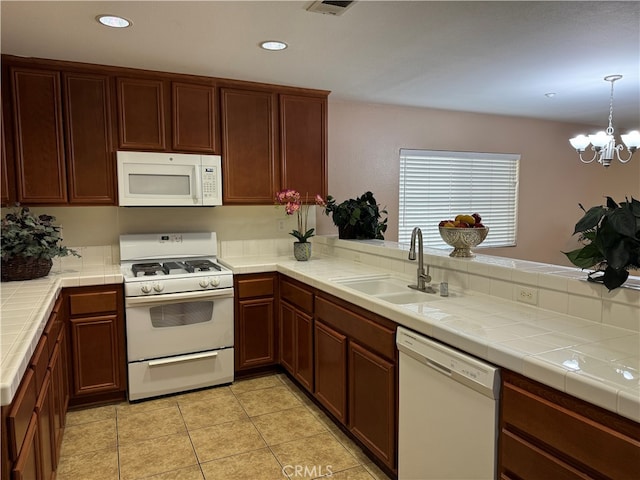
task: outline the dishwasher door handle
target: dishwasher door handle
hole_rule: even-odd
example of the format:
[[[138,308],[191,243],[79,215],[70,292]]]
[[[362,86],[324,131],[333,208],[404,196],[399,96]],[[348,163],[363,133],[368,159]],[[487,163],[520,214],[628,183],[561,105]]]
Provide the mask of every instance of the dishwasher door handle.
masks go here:
[[[425,365],[426,365],[439,372],[444,375],[451,377],[452,375],[452,371],[444,366],[427,358],[423,357]]]

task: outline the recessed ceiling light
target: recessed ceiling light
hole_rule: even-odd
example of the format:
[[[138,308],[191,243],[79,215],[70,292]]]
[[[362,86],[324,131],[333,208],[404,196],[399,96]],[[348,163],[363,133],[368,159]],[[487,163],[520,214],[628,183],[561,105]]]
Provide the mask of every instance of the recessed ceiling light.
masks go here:
[[[132,22],[125,18],[119,16],[111,15],[98,15],[96,18],[97,21],[103,25],[110,27],[117,28],[125,28],[131,26]]]
[[[265,41],[260,44],[260,47],[266,50],[275,51],[283,50],[287,48],[288,46],[285,42],[273,40],[269,40],[271,41]]]

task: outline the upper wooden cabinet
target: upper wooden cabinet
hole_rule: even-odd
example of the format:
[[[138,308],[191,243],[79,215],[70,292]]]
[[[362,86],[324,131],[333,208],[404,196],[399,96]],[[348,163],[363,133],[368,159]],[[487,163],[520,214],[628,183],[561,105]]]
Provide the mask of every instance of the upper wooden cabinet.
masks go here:
[[[280,134],[281,156],[281,187],[298,190],[304,197],[307,193],[312,202],[316,194],[320,194],[323,198],[327,196],[327,161],[326,157],[327,139],[327,98],[314,97],[284,94],[280,96]]]
[[[65,116],[68,201],[73,204],[97,204],[112,205],[116,203],[116,188],[115,161],[111,146],[111,96],[108,76],[73,73],[63,74]]]
[[[119,149],[188,152],[196,152],[209,154],[218,153],[217,112],[216,90],[213,85],[195,84],[179,82],[171,82],[167,79],[133,78],[117,78]]]
[[[223,164],[223,192],[225,204],[273,204],[276,190],[280,189],[279,170],[279,163],[277,159],[277,94],[270,92],[221,88],[221,119],[223,150],[222,156]]]
[[[27,68],[10,68],[10,80],[12,87],[12,94],[15,158],[17,189],[17,201],[26,204],[58,204],[67,202],[66,179],[60,84],[60,72]]]
[[[219,132],[217,116],[218,108],[218,103],[215,86],[192,84],[177,82],[172,82],[172,129],[173,151],[190,151],[210,154],[219,152]]]
[[[119,149],[146,150],[157,150],[162,151],[166,149],[165,129],[165,98],[166,82],[159,80],[132,78],[117,78],[118,107],[118,117]]]
[[[66,72],[54,69],[23,66],[27,60],[3,68],[3,98],[4,120],[10,119],[10,124],[3,124],[3,171],[9,174],[3,178],[3,205],[15,201],[28,205],[49,204],[114,205],[116,200],[115,159],[111,138],[111,84],[107,75]]]
[[[54,60],[32,59],[2,55],[2,99],[3,117],[1,202],[4,206],[16,201],[25,204],[117,205],[116,150],[154,151],[209,154],[221,154],[223,163],[223,203],[231,205],[272,205],[277,191],[287,188],[296,189],[311,202],[316,194],[327,196],[327,91],[316,90],[198,76]]]

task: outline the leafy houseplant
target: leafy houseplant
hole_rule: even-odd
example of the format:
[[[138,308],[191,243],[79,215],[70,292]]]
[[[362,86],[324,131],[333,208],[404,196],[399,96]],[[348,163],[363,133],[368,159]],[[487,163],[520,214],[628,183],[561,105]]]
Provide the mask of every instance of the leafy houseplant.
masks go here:
[[[563,252],[573,264],[584,269],[595,267],[595,271],[588,274],[588,281],[603,283],[610,291],[617,288],[627,280],[630,268],[640,268],[640,201],[633,198],[617,204],[611,197],[607,197],[606,206],[595,206],[586,211],[580,203],[579,207],[586,213],[575,226],[574,235],[580,233],[579,239],[585,246],[569,252]]]
[[[364,239],[384,239],[383,234],[387,228],[387,218],[381,221],[381,214],[388,214],[385,209],[381,210],[372,193],[368,191],[361,196],[354,199],[348,199],[338,205],[332,196],[328,196],[324,212],[327,215],[332,215],[333,223],[339,228],[339,238]]]
[[[25,280],[45,276],[50,272],[53,257],[71,255],[80,256],[77,252],[60,244],[60,227],[53,224],[55,217],[43,214],[38,216],[33,215],[27,207],[20,207],[6,214],[2,220],[1,229],[1,253],[2,281]]]

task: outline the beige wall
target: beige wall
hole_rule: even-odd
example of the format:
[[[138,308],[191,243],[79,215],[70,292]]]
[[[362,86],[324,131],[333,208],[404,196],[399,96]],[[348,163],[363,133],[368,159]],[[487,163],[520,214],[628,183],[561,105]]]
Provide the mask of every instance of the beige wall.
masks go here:
[[[329,193],[339,201],[360,195],[368,190],[372,191],[380,204],[387,207],[389,214],[389,226],[385,236],[387,240],[397,241],[398,223],[398,202],[399,152],[400,148],[507,153],[520,153],[519,218],[516,247],[483,249],[483,253],[542,262],[567,265],[566,257],[560,252],[575,247],[571,237],[575,223],[581,217],[578,202],[587,207],[604,203],[604,196],[608,195],[619,201],[628,196],[640,197],[640,153],[629,164],[623,165],[616,161],[607,170],[599,164],[582,165],[567,140],[577,133],[594,131],[594,127],[518,118],[416,108],[334,101],[329,101]],[[338,233],[328,216],[318,215],[318,231],[323,234]]]
[[[581,126],[532,120],[427,109],[329,101],[329,193],[341,201],[371,190],[389,212],[389,228],[385,236],[387,240],[397,241],[398,189],[398,158],[400,148],[456,150],[521,154],[518,239],[517,247],[485,249],[485,253],[557,264],[568,264],[560,251],[572,248],[571,234],[575,223],[580,217],[579,202],[586,207],[604,202],[603,196],[609,195],[619,200],[630,194],[640,199],[640,154],[626,166],[616,162],[607,169],[595,164],[582,165],[566,140],[580,131],[594,130]],[[268,206],[256,207],[225,206],[210,208],[39,207],[34,212],[54,215],[63,227],[64,243],[71,246],[117,244],[120,233],[215,230],[220,240],[238,240],[272,238],[291,238],[287,233],[295,227],[294,218],[285,216],[282,207]],[[317,213],[318,233],[335,235],[337,231],[329,218],[311,208],[309,227],[313,227]],[[286,221],[283,230],[278,229],[282,220]]]

